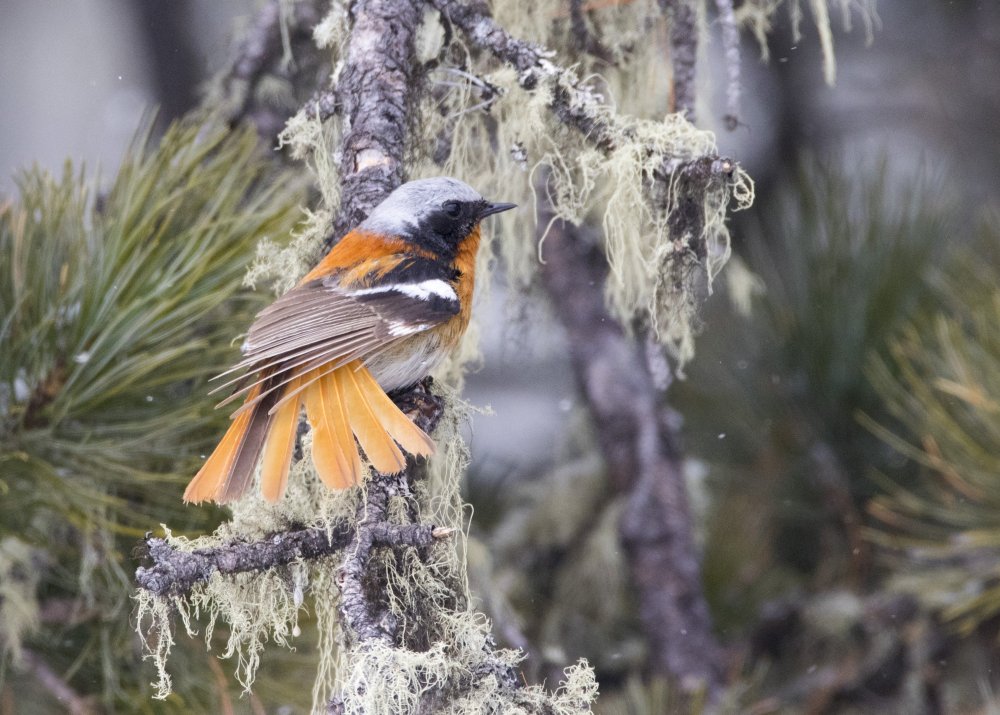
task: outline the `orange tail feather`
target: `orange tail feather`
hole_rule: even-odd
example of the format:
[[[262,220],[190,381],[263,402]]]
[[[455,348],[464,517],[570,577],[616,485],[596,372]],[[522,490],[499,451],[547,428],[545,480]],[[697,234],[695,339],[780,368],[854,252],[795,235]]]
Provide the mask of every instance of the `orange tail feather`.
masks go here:
[[[270,419],[263,453],[261,475],[261,488],[264,498],[273,503],[278,501],[283,495],[287,485],[288,475],[297,432],[300,403],[299,395],[281,405]],[[288,390],[293,390],[299,385],[299,379],[297,378],[289,384]]]
[[[229,482],[239,454],[254,416],[254,412],[244,412],[235,418],[222,439],[198,472],[188,485],[183,496],[184,502],[197,503],[209,500],[220,501]],[[248,399],[257,395],[260,388],[256,388],[248,395]]]
[[[402,449],[411,454],[425,456],[434,453],[434,444],[430,437],[410,421],[388,397],[361,362],[355,361],[326,374],[319,368],[289,380],[285,386],[261,400],[264,382],[255,385],[245,398],[247,405],[236,412],[232,423],[219,444],[189,484],[184,494],[185,502],[213,501],[224,503],[240,497],[249,485],[258,458],[263,451],[261,475],[262,495],[271,502],[277,502],[285,492],[297,429],[299,411],[303,402],[313,432],[313,460],[321,480],[330,488],[341,489],[362,483],[363,473],[359,446],[379,473],[393,474],[404,470],[406,462]],[[294,395],[283,402],[282,397],[290,394]]]
[[[372,465],[379,473],[392,474],[402,471],[405,466],[405,458],[397,445],[378,419],[358,383],[355,372],[368,371],[356,360],[333,373],[337,376],[343,402],[349,416],[351,427],[359,443]]]
[[[328,399],[329,393],[323,389],[324,384],[330,376],[324,376],[314,382],[304,391],[308,419],[313,430],[312,456],[314,464],[320,477],[329,488],[340,489],[349,486],[347,474],[349,467],[349,457],[344,451],[338,435],[341,428],[338,422],[335,401]],[[351,451],[356,451],[355,446],[350,444]]]
[[[361,459],[350,425],[349,419],[336,375],[327,373],[321,381],[321,388],[324,393],[324,398],[332,407],[334,413],[331,417],[331,424],[333,436],[339,446],[340,451],[345,457],[346,462],[342,480],[344,488],[362,483],[363,471]]]
[[[434,453],[435,447],[434,443],[428,435],[418,427],[393,403],[368,370],[362,367],[353,372],[355,379],[375,417],[385,430],[406,452],[418,456],[428,456]]]

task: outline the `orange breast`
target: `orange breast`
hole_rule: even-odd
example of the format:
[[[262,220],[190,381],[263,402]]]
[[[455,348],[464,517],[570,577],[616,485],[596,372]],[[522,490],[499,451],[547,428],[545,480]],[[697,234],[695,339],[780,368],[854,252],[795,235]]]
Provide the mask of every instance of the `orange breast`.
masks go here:
[[[460,273],[456,288],[461,308],[459,314],[451,319],[441,327],[442,335],[442,343],[449,348],[454,347],[467,328],[471,315],[475,279],[476,259],[481,239],[480,225],[476,225],[467,237],[459,245],[456,257],[455,266]]]

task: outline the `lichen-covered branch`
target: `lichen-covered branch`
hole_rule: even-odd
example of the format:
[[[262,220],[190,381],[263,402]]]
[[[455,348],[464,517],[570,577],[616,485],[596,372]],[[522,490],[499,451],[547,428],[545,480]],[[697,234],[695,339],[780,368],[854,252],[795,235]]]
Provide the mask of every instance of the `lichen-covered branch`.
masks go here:
[[[555,64],[551,60],[555,53],[539,45],[514,37],[494,20],[487,6],[478,0],[466,3],[461,0],[431,0],[432,4],[454,25],[459,28],[474,47],[490,53],[503,62],[512,65],[518,72],[518,83],[523,89],[532,90],[549,81],[552,91],[551,108],[560,121],[578,130],[596,147],[605,152],[614,150],[623,129],[615,126],[600,97],[579,81],[572,72]]]
[[[190,551],[180,550],[162,538],[146,538],[146,546],[153,565],[137,569],[136,578],[138,586],[157,596],[185,594],[197,585],[206,582],[215,573],[229,575],[254,571],[263,571],[288,564],[300,559],[313,559],[331,554],[344,548],[350,541],[354,531],[348,524],[339,523],[329,526],[294,530],[277,533],[260,541],[228,543],[215,548]]]
[[[338,522],[329,525],[283,531],[254,542],[234,542],[211,548],[188,551],[177,548],[166,539],[146,537],[147,554],[153,565],[138,568],[135,574],[138,586],[156,596],[185,595],[193,588],[208,581],[214,573],[226,575],[251,572],[261,572],[301,560],[312,560],[331,555],[359,541],[354,527],[347,523]],[[366,512],[359,528],[363,534],[359,540],[365,544],[365,559],[373,546],[430,546],[436,539],[450,536],[450,530],[436,528],[432,525],[405,525],[391,524],[384,521],[384,509],[373,508]],[[443,409],[442,399],[430,393],[429,387],[431,380],[427,379],[408,391],[394,396],[396,403],[418,426],[429,432],[435,427]],[[377,506],[385,495],[382,491],[369,488]],[[353,552],[348,560],[359,558],[358,553]]]
[[[365,497],[358,511],[358,526],[351,543],[351,547],[337,573],[337,584],[341,592],[341,599],[339,608],[347,636],[356,643],[376,641],[391,647],[395,642],[398,625],[384,599],[370,589],[366,578],[372,550],[375,540],[374,531],[385,523],[389,498],[406,489],[405,480],[395,476],[375,475],[367,482]]]
[[[341,203],[327,246],[366,218],[369,212],[403,181],[403,164],[406,140],[414,98],[414,38],[421,19],[421,4],[415,0],[361,0],[351,7],[353,24],[346,52],[346,62],[334,93],[348,128],[340,143]],[[376,530],[386,521],[389,499],[396,495],[412,499],[408,481],[413,468],[412,460],[403,475],[376,475],[367,483],[364,498],[357,512],[357,528],[336,578],[342,595],[339,608],[348,638],[359,644],[376,642],[394,646],[399,627],[388,606],[387,593],[377,593],[367,573]],[[430,433],[444,410],[440,400],[423,415],[430,424],[420,426]]]
[[[558,220],[552,226],[545,245],[543,281],[567,334],[574,370],[595,424],[599,442],[614,488],[625,497],[625,507],[619,527],[655,672],[670,676],[692,691],[702,686],[715,693],[723,683],[721,650],[713,635],[711,621],[700,578],[700,560],[693,541],[693,532],[676,433],[657,403],[657,389],[647,369],[642,347],[629,338],[607,310],[600,289],[608,272],[604,256],[596,244],[585,239],[570,225]],[[541,215],[539,225],[544,227],[551,216]]]
[[[335,91],[347,130],[340,145],[341,205],[328,244],[358,223],[403,180],[403,159],[415,96],[415,60],[414,39],[424,8],[415,0],[360,0],[351,7],[353,25],[346,50],[346,63]],[[432,603],[408,602],[407,629],[392,605],[392,586],[385,582],[385,559],[401,568],[409,556],[397,547],[381,561],[373,557],[373,546],[392,533],[394,548],[405,534],[424,535],[416,530],[420,509],[412,488],[419,475],[412,459],[401,475],[374,475],[367,481],[356,514],[356,527],[335,578],[340,591],[338,607],[351,661],[361,665],[361,679],[369,685],[379,669],[378,660],[395,651],[405,658],[434,647],[434,627],[446,611],[462,612],[467,606],[459,582],[451,583],[444,573],[432,577],[438,581]],[[502,655],[489,634],[483,634],[480,646],[471,648],[475,662],[463,677],[438,678],[415,671],[414,676],[428,681],[411,692],[363,693],[369,686],[351,686],[353,673],[346,673],[342,693],[329,701],[327,712],[343,712],[367,697],[390,698],[399,703],[417,701],[417,712],[438,712],[490,683],[495,696],[520,692],[522,687],[509,657]],[[432,433],[444,411],[444,401],[430,393],[427,382],[391,397],[425,432]],[[415,539],[406,545],[418,547],[418,559],[426,560],[428,543]],[[431,536],[445,537],[451,530],[431,530]]]

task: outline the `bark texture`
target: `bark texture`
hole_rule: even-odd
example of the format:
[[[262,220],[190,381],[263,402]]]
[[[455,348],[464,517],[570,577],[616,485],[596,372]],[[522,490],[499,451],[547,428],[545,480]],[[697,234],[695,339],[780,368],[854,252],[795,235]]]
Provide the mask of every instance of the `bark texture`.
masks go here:
[[[688,121],[694,122],[696,117],[696,71],[698,44],[697,10],[693,0],[660,0],[661,6],[670,19],[670,33],[671,61],[673,73],[672,87],[674,111],[682,113]]]
[[[734,131],[739,124],[741,96],[741,60],[739,30],[736,21],[733,0],[716,0],[716,5],[719,15],[718,20],[721,27],[723,48],[725,56],[727,80],[726,87],[726,114],[724,119],[728,131]]]
[[[363,220],[374,207],[403,182],[406,140],[411,121],[410,110],[416,94],[416,63],[414,55],[414,38],[422,18],[423,6],[418,0],[360,0],[351,5],[352,27],[344,66],[336,90],[337,103],[342,113],[346,130],[339,150],[341,165],[341,207],[327,243],[327,247]]]

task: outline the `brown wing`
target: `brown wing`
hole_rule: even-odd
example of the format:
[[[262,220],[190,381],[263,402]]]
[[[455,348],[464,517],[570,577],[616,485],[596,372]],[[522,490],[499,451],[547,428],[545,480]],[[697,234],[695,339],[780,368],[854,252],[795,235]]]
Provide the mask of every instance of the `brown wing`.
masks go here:
[[[214,391],[236,384],[238,389],[221,404],[226,404],[261,383],[262,391],[238,410],[243,411],[306,372],[321,367],[320,375],[357,359],[366,359],[406,337],[429,329],[447,320],[459,312],[459,303],[450,286],[440,280],[411,283],[391,283],[349,291],[341,290],[330,278],[312,281],[294,288],[259,313],[251,327],[243,347],[244,359],[218,377],[240,372]],[[305,383],[281,396],[286,400],[312,383]]]

